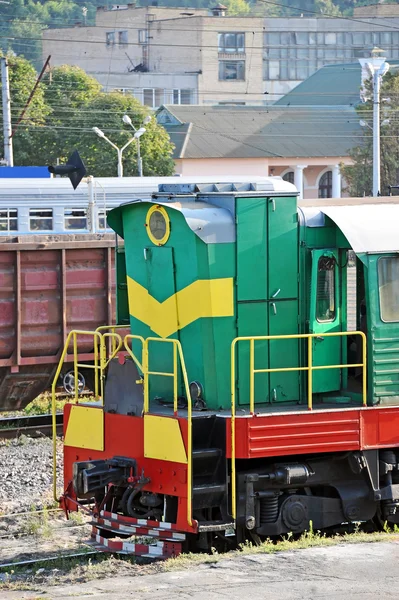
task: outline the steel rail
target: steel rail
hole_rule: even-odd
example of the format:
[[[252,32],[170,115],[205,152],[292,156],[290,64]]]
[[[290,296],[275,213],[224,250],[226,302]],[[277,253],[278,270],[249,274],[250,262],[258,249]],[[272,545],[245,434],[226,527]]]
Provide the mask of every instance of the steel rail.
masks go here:
[[[30,437],[39,437],[40,435],[51,436],[52,432],[52,414],[45,414],[43,415],[38,415],[15,417],[0,418],[0,440],[11,439],[16,438],[22,435],[27,435]],[[56,416],[56,428],[58,434],[62,433],[63,423],[63,414],[59,412]]]

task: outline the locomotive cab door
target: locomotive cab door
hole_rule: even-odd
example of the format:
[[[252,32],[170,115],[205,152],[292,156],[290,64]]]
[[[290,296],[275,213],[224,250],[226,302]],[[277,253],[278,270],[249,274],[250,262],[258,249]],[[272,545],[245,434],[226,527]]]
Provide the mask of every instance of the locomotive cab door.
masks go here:
[[[323,334],[341,331],[340,288],[338,261],[338,253],[334,250],[313,250],[312,255],[309,331],[318,335],[312,341],[313,366],[325,366],[342,364],[342,344],[340,336],[326,337]],[[340,390],[341,384],[341,369],[330,369],[313,370],[313,393],[326,393]]]

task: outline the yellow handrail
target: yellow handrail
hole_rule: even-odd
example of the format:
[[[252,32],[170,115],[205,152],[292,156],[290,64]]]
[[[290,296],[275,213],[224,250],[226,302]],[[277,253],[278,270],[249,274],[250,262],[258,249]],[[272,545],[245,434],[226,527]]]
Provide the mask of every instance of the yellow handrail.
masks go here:
[[[130,328],[129,324],[125,324],[127,325],[106,325],[97,327],[95,331],[97,334],[97,332],[101,333],[105,331],[111,330],[111,333],[115,333],[115,329],[125,329],[129,330]],[[114,346],[112,341],[112,353],[114,350]]]
[[[165,376],[174,378],[173,386],[174,392],[174,416],[178,415],[178,362],[177,358],[179,358],[187,400],[187,424],[188,429],[187,436],[187,522],[190,527],[192,524],[192,405],[189,387],[188,377],[181,345],[180,340],[149,337],[144,341],[144,359],[143,363],[144,385],[144,414],[149,413],[149,376]],[[148,351],[149,342],[171,343],[173,346],[173,372],[158,372],[149,370]]]
[[[250,393],[249,406],[250,414],[254,416],[255,408],[255,392],[254,377],[256,373],[288,372],[293,371],[308,371],[308,410],[312,410],[313,380],[313,371],[316,370],[328,369],[362,367],[362,381],[363,385],[362,396],[362,402],[363,406],[367,406],[367,376],[366,363],[367,359],[366,338],[365,332],[357,331],[341,332],[323,333],[321,337],[339,337],[353,335],[360,335],[363,341],[362,346],[362,363],[313,366],[312,339],[321,336],[317,333],[282,335],[256,336],[248,336],[238,337],[234,339],[231,345],[231,491],[232,513],[234,522],[236,518],[236,479],[235,456],[236,444],[235,433],[235,419],[236,415],[235,410],[236,400],[235,395],[236,391],[235,370],[235,349],[238,342],[243,341],[250,341]],[[308,354],[308,365],[304,367],[296,367],[261,369],[254,369],[255,360],[254,356],[255,350],[255,341],[260,341],[288,339],[304,339],[307,338]]]
[[[78,367],[93,368],[95,372],[95,393],[96,399],[103,398],[104,387],[103,382],[105,370],[109,363],[117,354],[123,345],[143,375],[144,381],[144,414],[149,413],[149,376],[162,376],[173,377],[173,402],[174,416],[178,416],[178,360],[180,364],[187,399],[187,416],[188,422],[187,445],[187,523],[192,526],[192,405],[190,395],[188,377],[181,345],[178,340],[151,337],[144,340],[142,336],[127,334],[122,341],[121,336],[113,331],[108,333],[109,329],[122,328],[126,326],[101,326],[96,331],[74,330],[68,334],[55,375],[52,386],[52,418],[53,440],[53,491],[54,499],[58,502],[57,491],[56,464],[56,421],[55,388],[72,339],[73,349],[75,384],[75,402],[78,402]],[[170,343],[173,347],[173,372],[149,371],[149,344],[152,342]],[[94,365],[89,365],[78,363],[77,335],[93,336],[94,342]],[[142,356],[141,361],[136,357],[129,345],[129,340],[140,340],[142,347]],[[112,341],[112,351],[107,360],[106,354],[106,338]]]
[[[98,397],[98,349],[96,341],[97,336],[101,348],[101,334],[96,332],[83,330],[71,330],[66,339],[65,343],[53,381],[51,390],[52,392],[52,424],[53,446],[53,495],[55,500],[58,501],[57,491],[56,486],[57,482],[56,471],[56,444],[57,440],[56,423],[56,386],[72,338],[73,344],[74,367],[75,387],[75,402],[78,402],[78,368],[79,364],[77,360],[77,335],[93,336],[94,342],[94,366],[90,365],[95,369],[95,390],[96,400]]]
[[[145,342],[143,337],[138,335],[135,335],[129,334],[124,337],[123,343],[126,350],[133,360],[141,372],[141,373],[145,372],[143,370],[143,358],[144,348]],[[128,343],[130,339],[136,339],[140,341],[142,345],[142,353],[141,362],[139,361],[131,349]]]

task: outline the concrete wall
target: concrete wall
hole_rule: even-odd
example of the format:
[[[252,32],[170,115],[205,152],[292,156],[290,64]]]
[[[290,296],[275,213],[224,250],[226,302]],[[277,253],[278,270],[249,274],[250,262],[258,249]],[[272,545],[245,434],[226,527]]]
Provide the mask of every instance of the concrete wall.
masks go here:
[[[290,171],[294,171],[296,165],[305,164],[304,175],[304,198],[313,199],[318,198],[318,188],[320,179],[325,172],[332,169],[335,165],[350,164],[351,160],[347,157],[308,158],[290,158],[278,159],[256,158],[240,159],[236,158],[212,159],[175,159],[176,173],[185,176],[231,176],[232,178],[242,176],[282,176]],[[342,196],[346,196],[343,183]]]

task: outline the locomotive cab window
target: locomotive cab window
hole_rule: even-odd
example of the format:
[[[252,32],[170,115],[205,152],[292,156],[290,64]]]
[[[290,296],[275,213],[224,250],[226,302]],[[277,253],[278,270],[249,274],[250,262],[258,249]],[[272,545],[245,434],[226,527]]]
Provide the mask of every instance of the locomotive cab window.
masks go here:
[[[53,230],[53,209],[35,209],[29,209],[29,222],[31,231],[49,231]]]
[[[381,320],[385,322],[399,322],[399,257],[386,257],[378,259],[378,274],[379,286],[380,310]]]
[[[316,310],[316,318],[318,322],[330,322],[334,321],[336,316],[335,295],[335,261],[333,257],[323,256],[319,258],[317,270]]]

